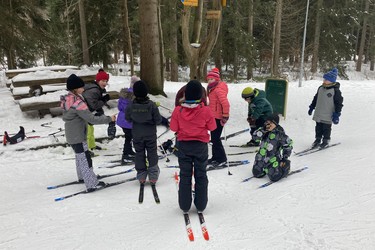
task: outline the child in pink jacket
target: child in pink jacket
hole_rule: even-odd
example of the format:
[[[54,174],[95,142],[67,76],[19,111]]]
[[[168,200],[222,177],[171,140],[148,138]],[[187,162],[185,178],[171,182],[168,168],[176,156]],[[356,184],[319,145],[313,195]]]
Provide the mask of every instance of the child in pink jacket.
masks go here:
[[[207,81],[208,83],[207,90],[209,101],[209,106],[214,115],[216,122],[217,128],[211,132],[212,152],[212,158],[208,161],[210,165],[215,168],[223,168],[227,167],[227,159],[225,151],[222,143],[220,138],[223,128],[225,124],[229,119],[229,115],[230,105],[227,96],[228,92],[228,88],[226,83],[220,80],[220,73],[218,69],[214,67],[207,75]]]

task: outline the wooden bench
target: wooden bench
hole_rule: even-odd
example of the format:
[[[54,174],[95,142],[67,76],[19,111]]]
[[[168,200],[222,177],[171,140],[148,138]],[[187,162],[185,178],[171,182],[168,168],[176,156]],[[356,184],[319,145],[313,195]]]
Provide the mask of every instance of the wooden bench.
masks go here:
[[[60,102],[60,96],[66,94],[66,80],[70,74],[75,74],[81,78],[86,83],[95,81],[97,71],[85,70],[69,70],[65,72],[52,72],[44,71],[38,72],[38,71],[19,74],[11,79],[12,83],[12,89],[13,96],[19,103],[20,108],[23,112],[34,111],[38,111],[41,118],[46,114],[51,113],[51,109],[54,109],[54,113],[60,114],[63,111],[59,108]],[[116,91],[110,91],[109,93],[112,99],[118,99],[120,94]]]
[[[65,66],[60,66],[56,65],[58,66],[46,66],[30,68],[25,69],[21,69],[7,70],[5,73],[6,77],[9,79],[11,79],[19,74],[33,72],[42,70],[59,71],[64,71],[68,69],[75,69],[75,70],[79,69],[78,67],[74,66],[67,65]]]
[[[26,98],[19,100],[19,104],[20,108],[23,112],[32,111],[39,111],[39,116],[43,116],[48,113],[49,113],[50,109],[55,108],[60,109],[60,96],[63,95],[67,94],[67,90],[63,90],[55,92],[49,93],[45,95],[34,97]],[[119,98],[119,92],[115,91],[109,91],[107,92],[110,96],[111,100],[114,100]],[[59,111],[62,112],[62,110]]]

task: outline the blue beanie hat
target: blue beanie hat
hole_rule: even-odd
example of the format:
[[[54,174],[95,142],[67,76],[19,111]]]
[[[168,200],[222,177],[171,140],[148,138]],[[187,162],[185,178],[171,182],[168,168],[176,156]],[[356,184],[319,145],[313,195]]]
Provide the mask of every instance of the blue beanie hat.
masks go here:
[[[338,72],[337,68],[333,68],[332,71],[328,72],[325,74],[323,76],[324,79],[329,81],[333,83],[337,82],[336,81],[336,77],[337,79]]]

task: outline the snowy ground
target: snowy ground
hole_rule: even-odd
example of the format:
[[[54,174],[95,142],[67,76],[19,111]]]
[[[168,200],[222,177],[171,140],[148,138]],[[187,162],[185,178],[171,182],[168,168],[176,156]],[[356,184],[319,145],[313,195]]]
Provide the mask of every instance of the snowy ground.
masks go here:
[[[175,170],[166,168],[166,159],[159,161],[161,172],[158,188],[161,204],[156,204],[153,199],[150,186],[146,186],[144,204],[138,204],[138,183],[132,182],[109,188],[99,192],[81,195],[55,203],[54,198],[82,190],[84,185],[75,185],[47,191],[47,186],[76,180],[75,160],[63,160],[75,156],[70,148],[57,147],[35,151],[15,151],[56,142],[54,138],[28,139],[16,145],[1,146],[0,159],[0,198],[0,249],[207,249],[375,249],[375,189],[373,178],[375,174],[375,163],[370,159],[375,152],[374,141],[375,80],[349,80],[339,80],[344,98],[344,107],[339,125],[333,125],[332,143],[341,141],[341,145],[317,153],[301,157],[291,156],[293,170],[307,165],[310,169],[263,189],[256,188],[269,180],[265,178],[241,183],[242,178],[250,177],[254,154],[229,156],[229,160],[249,159],[251,164],[230,169],[233,175],[229,176],[227,170],[209,171],[209,205],[205,212],[206,223],[211,237],[207,243],[202,237],[197,216],[192,208],[191,219],[196,241],[188,242],[183,218],[177,203],[177,192],[173,177]],[[304,81],[300,89],[297,82],[290,82],[287,115],[286,120],[281,120],[281,124],[295,143],[294,150],[299,151],[309,146],[314,139],[314,123],[306,112],[321,80]],[[61,117],[47,117],[40,119],[30,114],[22,113],[7,88],[0,88],[0,131],[17,132],[21,124],[27,131],[36,130],[31,135],[45,136],[63,127]],[[264,83],[229,84],[229,98],[231,105],[231,116],[225,130],[227,134],[246,128],[247,104],[240,97],[241,90],[248,86],[264,89]],[[165,88],[168,98],[152,97],[164,106],[172,108],[176,91],[185,83],[165,82]],[[101,156],[93,158],[96,174],[116,173],[130,167],[120,167],[109,169],[97,168],[103,163],[121,156]],[[109,149],[96,154],[120,153],[124,138],[119,138],[107,143],[100,144]],[[111,77],[110,90],[115,90],[128,85],[128,77]],[[228,139],[227,144],[242,144],[249,140],[248,134]],[[134,177],[133,172],[104,180],[109,182]],[[99,125],[95,127],[97,137],[106,135],[106,126]],[[249,149],[227,148],[227,153],[244,151]],[[161,137],[162,142],[174,136],[171,132]],[[39,126],[47,122],[52,122],[50,128]],[[171,164],[177,164],[177,159],[170,155]],[[109,109],[106,114],[117,113],[116,109]],[[159,109],[166,116],[170,115],[166,109]],[[60,142],[64,142],[64,137],[57,137]],[[160,127],[158,133],[162,133],[165,129]]]

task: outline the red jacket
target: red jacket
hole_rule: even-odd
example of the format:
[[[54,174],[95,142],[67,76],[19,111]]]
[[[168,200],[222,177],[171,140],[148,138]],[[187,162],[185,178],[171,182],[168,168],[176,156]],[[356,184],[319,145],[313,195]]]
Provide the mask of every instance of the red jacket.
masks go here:
[[[228,87],[226,83],[220,81],[220,82],[212,84],[212,86],[208,85],[208,90],[209,106],[214,115],[215,119],[221,119],[224,117],[229,117],[229,115],[230,105],[227,97],[228,91]]]
[[[207,143],[209,142],[210,138],[208,131],[212,131],[216,129],[216,123],[213,115],[210,109],[202,103],[196,104],[182,104],[182,106],[177,106],[174,110],[171,117],[170,125],[170,129],[175,132],[177,132],[178,141],[193,141],[191,140],[201,141]]]

